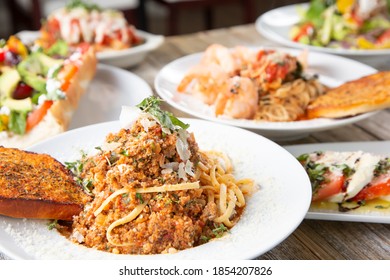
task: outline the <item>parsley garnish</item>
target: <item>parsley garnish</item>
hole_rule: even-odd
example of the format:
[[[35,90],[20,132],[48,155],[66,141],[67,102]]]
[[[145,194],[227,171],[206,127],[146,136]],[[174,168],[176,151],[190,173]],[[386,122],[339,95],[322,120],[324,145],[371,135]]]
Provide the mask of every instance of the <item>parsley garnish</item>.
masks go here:
[[[163,110],[160,107],[160,102],[163,100],[152,96],[149,97],[144,99],[140,104],[136,105],[136,107],[137,107],[143,111],[148,113],[155,117],[159,122],[161,126],[165,127],[172,131],[173,131],[177,130],[177,126],[183,129],[187,129],[190,125],[184,123],[177,118],[171,113]]]
[[[223,224],[218,225],[220,226],[216,226],[214,223],[215,228],[212,231],[214,234],[216,238],[218,238],[222,237],[224,233],[228,231],[228,228]]]
[[[142,195],[140,193],[136,193],[136,197],[141,203],[145,203],[144,202]]]
[[[53,230],[53,229],[57,228],[58,224],[58,221],[56,220],[54,220],[50,222],[47,224],[49,230]]]

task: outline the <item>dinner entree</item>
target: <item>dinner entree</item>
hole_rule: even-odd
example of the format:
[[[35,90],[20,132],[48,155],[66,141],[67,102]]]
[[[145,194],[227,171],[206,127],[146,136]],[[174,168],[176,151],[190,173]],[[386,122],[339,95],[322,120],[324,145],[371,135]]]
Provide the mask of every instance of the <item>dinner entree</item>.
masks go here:
[[[232,118],[251,119],[261,121],[293,121],[301,119],[305,115],[306,107],[317,97],[325,93],[325,87],[320,83],[315,75],[308,75],[303,72],[307,62],[304,52],[300,58],[280,51],[263,49],[255,50],[241,46],[230,49],[218,44],[213,44],[207,48],[202,57],[200,62],[188,71],[177,87],[178,92],[191,94],[205,103],[214,107],[216,116],[226,116]]]
[[[370,50],[390,48],[390,1],[384,0],[311,0],[307,10],[297,10],[301,15],[301,21],[291,29],[289,36],[292,41],[315,46],[334,48]]]
[[[69,46],[63,42],[58,42],[46,49],[29,47],[21,42],[16,36],[12,36],[6,41],[2,41],[0,48],[0,146],[24,148],[43,139],[66,130],[70,122],[73,113],[77,108],[79,99],[84,93],[88,85],[94,76],[97,62],[93,49],[86,45],[81,48]]]
[[[320,210],[329,210],[342,212],[355,211],[367,212],[374,211],[388,211],[390,207],[390,157],[377,155],[360,151],[350,152],[319,151],[300,155],[297,158],[305,169],[310,179],[312,186],[312,198],[311,209]]]
[[[97,52],[113,50],[121,50],[130,48],[142,44],[144,40],[136,34],[136,30],[134,26],[128,23],[122,12],[110,9],[103,9],[97,5],[88,3],[78,0],[72,0],[66,6],[51,13],[43,23],[40,32],[40,37],[36,42],[44,48],[48,48],[58,41],[64,41],[68,44],[74,46],[85,44],[85,43],[93,46]]]
[[[5,148],[0,149],[0,156],[9,160],[1,162],[7,175],[0,182],[2,188],[8,190],[17,177],[27,184],[17,185],[21,192],[7,192],[8,200],[0,199],[1,214],[21,218],[48,218],[61,220],[50,223],[50,227],[56,228],[73,242],[102,251],[119,254],[148,254],[171,253],[203,244],[226,234],[239,220],[245,208],[247,196],[258,190],[256,184],[252,179],[237,179],[234,174],[234,167],[228,156],[217,151],[203,151],[199,149],[194,135],[187,130],[188,126],[168,112],[161,110],[159,106],[161,100],[150,96],[135,107],[124,107],[121,114],[122,129],[107,135],[105,140],[100,147],[92,147],[89,153],[81,152],[81,156],[74,161],[64,162],[64,166],[48,155],[29,153],[17,149]],[[70,223],[62,220],[68,220],[53,215],[56,206],[68,213],[75,213]],[[17,201],[23,202],[23,212],[19,212],[20,206],[8,202]],[[22,166],[37,165],[32,171]],[[74,172],[71,177],[66,174],[70,171]],[[42,180],[49,183],[43,185]]]
[[[201,57],[199,63],[191,67],[179,82],[176,88],[178,94],[185,94],[191,98],[198,99],[205,105],[204,109],[211,114],[222,119],[248,119],[257,122],[295,122],[320,118],[340,119],[354,116],[387,108],[390,106],[389,81],[390,71],[378,72],[348,81],[338,86],[332,88],[320,82],[317,75],[310,75],[305,72],[307,64],[307,53],[303,52],[300,56],[294,56],[279,50],[267,49],[256,50],[240,46],[229,49],[221,45],[213,44],[207,48]]]

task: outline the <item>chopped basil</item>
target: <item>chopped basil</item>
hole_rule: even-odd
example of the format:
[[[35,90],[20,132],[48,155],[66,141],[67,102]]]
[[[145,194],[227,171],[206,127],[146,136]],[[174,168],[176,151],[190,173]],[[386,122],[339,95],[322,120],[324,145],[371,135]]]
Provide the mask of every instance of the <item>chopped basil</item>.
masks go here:
[[[355,169],[352,168],[345,164],[341,164],[341,165],[336,166],[341,169],[343,173],[343,175],[347,178],[351,176],[355,173]]]
[[[390,170],[390,158],[386,158],[381,160],[380,160],[376,166],[374,170],[374,176],[376,177],[386,173]]]

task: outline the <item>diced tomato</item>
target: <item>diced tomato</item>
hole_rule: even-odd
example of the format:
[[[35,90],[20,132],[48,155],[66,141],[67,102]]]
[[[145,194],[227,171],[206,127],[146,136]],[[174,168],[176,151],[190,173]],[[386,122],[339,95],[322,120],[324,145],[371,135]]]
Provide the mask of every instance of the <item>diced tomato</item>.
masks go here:
[[[374,199],[379,197],[384,196],[390,195],[390,178],[384,179],[382,179],[378,178],[380,179],[374,181],[370,184],[363,188],[353,199],[355,201],[361,201],[365,200],[366,201]]]
[[[5,60],[6,54],[5,56],[5,51],[4,50],[0,50],[0,62],[4,62]]]
[[[345,177],[342,175],[335,174],[331,172],[328,171],[325,175],[326,181],[320,185],[320,186],[317,191],[313,194],[312,201],[320,201],[325,199],[342,191],[345,181]]]
[[[314,29],[314,25],[310,22],[307,22],[301,26],[299,31],[297,35],[292,38],[293,41],[297,42],[304,36],[309,36],[314,33],[315,27]]]
[[[75,74],[78,70],[78,68],[75,64],[69,63],[67,64],[65,64],[63,68],[58,75],[58,77],[61,81],[62,82],[61,86],[61,90],[64,91],[65,91],[68,89],[72,79]]]
[[[83,54],[87,52],[91,46],[90,44],[86,42],[81,42],[83,43],[79,43],[77,46],[78,51],[79,51]]]
[[[48,100],[44,102],[37,110],[33,111],[28,115],[26,123],[26,132],[30,131],[30,130],[38,124],[44,117],[45,116],[52,105],[54,101]]]
[[[390,29],[387,30],[379,36],[379,37],[376,42],[377,45],[383,45],[390,44]]]

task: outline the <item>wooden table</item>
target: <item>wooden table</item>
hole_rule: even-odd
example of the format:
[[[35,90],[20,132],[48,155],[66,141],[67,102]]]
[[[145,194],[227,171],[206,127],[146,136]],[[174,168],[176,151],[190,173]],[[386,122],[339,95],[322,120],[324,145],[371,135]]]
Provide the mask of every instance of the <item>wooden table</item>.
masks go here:
[[[313,220],[304,220],[296,230],[284,241],[270,251],[257,258],[264,260],[282,259],[287,260],[336,259],[390,259],[390,224],[327,221]],[[253,24],[221,29],[187,35],[168,37],[163,45],[158,49],[150,54],[143,63],[129,70],[143,78],[153,87],[154,78],[162,67],[168,63],[182,56],[202,51],[212,43],[219,43],[231,48],[239,44],[262,46],[278,46],[264,38],[256,32]],[[317,132],[305,138],[295,141],[278,143],[282,145],[310,143],[360,141],[390,140],[390,110],[385,110],[370,118],[345,127],[322,132]],[[381,70],[390,70],[390,61],[383,61],[383,63],[375,66]],[[189,116],[168,107],[177,115],[185,117]],[[0,253],[0,259],[7,258]]]

